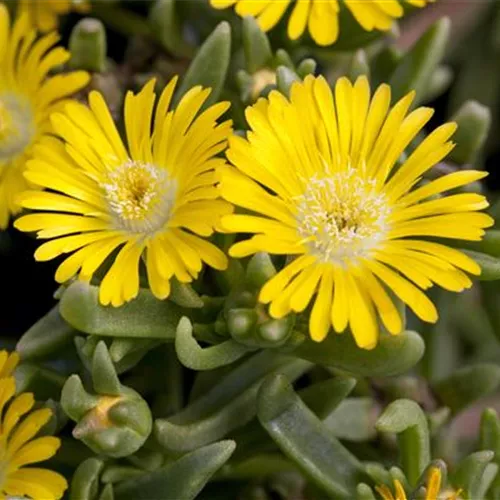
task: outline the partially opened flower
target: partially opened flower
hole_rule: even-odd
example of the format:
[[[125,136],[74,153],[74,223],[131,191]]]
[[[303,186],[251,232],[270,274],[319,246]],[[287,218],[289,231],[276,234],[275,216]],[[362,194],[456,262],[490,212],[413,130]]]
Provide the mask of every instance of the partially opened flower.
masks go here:
[[[144,257],[150,289],[160,300],[169,296],[172,275],[182,282],[189,282],[198,276],[204,262],[217,269],[226,267],[226,257],[217,247],[205,239],[212,234],[221,216],[232,212],[231,204],[218,198],[215,169],[225,164],[225,159],[215,157],[224,150],[232,130],[231,121],[216,122],[229,107],[227,102],[216,104],[199,113],[211,90],[194,87],[184,95],[175,111],[169,109],[176,82],[174,78],[163,91],[157,103],[152,127],[152,120],[155,103],[154,80],[150,81],[136,96],[130,91],[125,100],[124,119],[128,146],[124,146],[101,94],[94,92],[89,97],[90,107],[75,103],[67,104],[64,114],[56,114],[53,118],[54,129],[62,140],[54,138],[46,141],[37,148],[35,159],[29,163],[26,178],[34,184],[53,191],[30,190],[18,198],[22,206],[42,212],[23,216],[15,222],[16,228],[25,231],[38,231],[38,238],[53,240],[42,244],[35,254],[37,260],[47,260],[71,252],[56,271],[56,280],[63,283],[78,274],[81,279],[89,281],[107,258],[113,255],[112,264],[100,283],[100,302],[119,306],[137,296],[139,289],[139,265]]]
[[[405,302],[423,321],[436,322],[438,315],[436,308],[423,291],[436,284],[448,290],[459,292],[472,285],[467,273],[480,274],[480,267],[465,254],[440,242],[436,238],[481,240],[485,228],[494,224],[490,216],[477,212],[489,205],[483,195],[472,193],[441,195],[445,192],[482,178],[487,174],[479,171],[461,171],[418,185],[423,175],[452,150],[454,144],[449,140],[456,128],[454,123],[445,124],[430,133],[406,159],[402,155],[434,113],[430,108],[419,108],[408,114],[414,95],[412,91],[390,109],[391,91],[388,85],[380,86],[371,99],[368,80],[361,76],[353,86],[346,78],[339,79],[333,95],[325,79],[311,77],[292,86],[290,101],[276,91],[246,110],[246,117],[251,129],[246,138],[232,137],[227,155],[234,166],[221,168],[221,194],[227,200],[253,213],[228,215],[221,220],[221,228],[228,232],[253,234],[252,238],[236,243],[230,250],[230,256],[244,257],[261,251],[293,257],[279,273],[263,286],[258,300],[270,304],[270,315],[279,319],[291,311],[302,312],[313,302],[309,328],[312,339],[323,340],[331,327],[338,333],[350,328],[359,347],[372,348],[378,343],[378,318],[390,333],[397,334],[402,330],[402,319],[388,290]]]
[[[440,469],[436,467],[432,467],[429,472],[426,486],[426,490],[424,500],[458,500],[459,498],[460,492],[446,491],[441,491],[442,483],[442,474]],[[378,492],[383,500],[407,500],[407,495],[400,481],[398,480],[394,480],[394,495],[389,487],[382,485],[376,487],[377,492]]]
[[[89,12],[91,3],[87,0],[18,0],[19,4],[20,12],[27,15],[30,22],[33,26],[43,32],[46,32],[57,29],[58,25],[59,16],[67,14],[74,10],[81,13]]]
[[[339,14],[340,4],[344,4],[364,30],[369,31],[376,30],[387,31],[392,27],[394,20],[403,16],[404,12],[403,3],[418,7],[424,7],[430,0],[304,0],[210,0],[212,6],[218,9],[223,9],[235,5],[235,12],[241,16],[255,16],[262,30],[266,32],[274,28],[285,14],[289,6],[293,4],[291,15],[288,24],[288,38],[295,40],[302,36],[307,29],[313,39],[318,45],[327,46],[332,44],[337,40],[339,33]]]
[[[29,186],[22,175],[27,161],[31,158],[34,146],[52,133],[49,117],[68,97],[88,84],[88,74],[80,71],[53,76],[49,76],[50,71],[67,61],[71,55],[61,47],[54,47],[59,38],[57,34],[52,32],[39,39],[35,30],[31,28],[27,16],[23,15],[11,26],[8,11],[4,5],[0,3],[0,229],[6,228],[11,214],[16,214],[21,208],[16,200],[17,195]]]

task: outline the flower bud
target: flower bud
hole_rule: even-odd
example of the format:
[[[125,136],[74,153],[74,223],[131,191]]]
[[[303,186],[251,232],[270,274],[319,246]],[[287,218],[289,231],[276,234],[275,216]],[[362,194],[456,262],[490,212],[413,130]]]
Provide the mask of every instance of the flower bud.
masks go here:
[[[144,443],[152,430],[152,417],[147,403],[132,389],[122,387],[122,392],[119,396],[99,395],[91,395],[86,392],[78,376],[74,375],[69,378],[62,391],[61,403],[66,414],[78,423],[73,431],[73,436],[82,441],[96,453],[116,458],[123,457],[136,452]]]

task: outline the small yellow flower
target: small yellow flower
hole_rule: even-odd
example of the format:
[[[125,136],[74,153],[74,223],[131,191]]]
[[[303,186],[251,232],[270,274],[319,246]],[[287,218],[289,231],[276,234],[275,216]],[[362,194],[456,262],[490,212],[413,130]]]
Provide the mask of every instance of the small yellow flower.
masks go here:
[[[3,415],[0,424],[0,499],[12,497],[29,497],[35,500],[53,500],[61,498],[68,485],[66,479],[59,474],[50,470],[26,466],[46,460],[54,456],[60,445],[60,439],[49,436],[35,438],[36,434],[49,420],[52,414],[51,410],[47,408],[33,411],[34,399],[32,393],[24,393],[15,397],[15,379],[11,375],[19,360],[17,353],[9,354],[5,351],[0,351],[0,415]]]
[[[89,280],[108,257],[117,251],[113,263],[100,284],[100,302],[119,306],[137,296],[139,289],[139,265],[143,257],[151,290],[160,300],[169,296],[172,275],[182,282],[190,282],[198,276],[204,262],[217,269],[224,269],[228,260],[217,247],[203,238],[212,235],[221,216],[233,211],[230,204],[218,198],[215,169],[225,164],[225,160],[215,156],[225,150],[228,138],[232,131],[231,121],[216,123],[231,105],[227,102],[215,104],[198,115],[211,90],[195,87],[185,94],[175,111],[169,109],[176,83],[175,77],[163,91],[156,107],[152,130],[151,125],[155,103],[154,80],[149,81],[139,94],[127,93],[124,114],[128,148],[124,146],[101,94],[94,92],[89,95],[90,108],[73,102],[66,106],[66,113],[53,115],[53,127],[62,140],[54,138],[38,147],[36,158],[29,163],[26,177],[31,183],[53,190],[49,192],[34,190],[25,192],[19,199],[22,206],[42,212],[23,216],[14,225],[22,231],[38,231],[38,238],[53,240],[42,244],[35,254],[37,260],[45,261],[66,253],[73,253],[58,267],[55,280],[63,283],[78,274],[81,280]]]
[[[292,14],[288,23],[288,36],[291,40],[295,40],[302,36],[307,28],[312,38],[318,45],[325,46],[331,45],[337,40],[339,33],[339,26],[338,17],[340,6],[340,0],[298,0],[293,2]],[[405,2],[417,7],[424,7],[430,0],[373,0],[341,0],[364,30],[369,31],[375,30],[388,31],[391,27],[394,20],[404,15],[404,10],[401,4]],[[235,12],[242,17],[247,16],[252,16],[256,17],[261,29],[267,32],[276,26],[293,0],[210,0],[213,8],[222,9],[235,5]]]
[[[435,306],[422,291],[436,284],[448,290],[459,292],[472,285],[467,273],[480,274],[480,267],[464,253],[425,237],[481,240],[485,228],[494,224],[490,216],[477,212],[489,205],[483,195],[468,193],[436,196],[484,177],[486,173],[478,171],[460,171],[417,186],[423,175],[450,152],[454,145],[449,140],[457,126],[453,123],[444,124],[434,131],[399,165],[405,151],[434,113],[430,108],[419,108],[407,115],[415,94],[411,92],[390,109],[391,89],[385,84],[379,87],[371,99],[367,77],[360,77],[353,86],[346,78],[339,79],[333,94],[324,78],[308,76],[304,82],[292,85],[290,101],[276,91],[247,109],[246,117],[251,129],[246,138],[231,137],[227,157],[235,167],[221,167],[221,195],[227,200],[255,214],[230,214],[221,220],[221,229],[227,232],[254,234],[250,239],[238,242],[229,250],[232,257],[244,257],[261,251],[297,257],[261,288],[259,301],[270,304],[271,317],[280,318],[292,311],[301,312],[313,301],[309,327],[311,337],[318,342],[324,339],[331,327],[340,334],[349,326],[359,347],[370,349],[378,343],[378,318],[391,334],[399,334],[402,328],[402,319],[389,294],[389,289],[425,321],[434,323],[439,317]]]
[[[58,28],[58,17],[67,14],[73,10],[82,13],[86,13],[90,11],[90,3],[86,0],[18,0],[20,13],[27,14],[30,22],[34,27],[43,32],[47,32]]]
[[[425,500],[458,500],[461,491],[456,492],[441,491],[441,485],[442,479],[441,470],[436,467],[432,467],[430,470],[427,482],[426,489]],[[404,489],[400,481],[394,479],[394,489],[395,493],[394,496],[392,492],[386,485],[381,485],[376,487],[377,492],[379,493],[383,500],[408,500]]]
[[[31,29],[27,16],[23,15],[11,27],[8,12],[4,5],[0,3],[0,230],[7,227],[10,215],[18,213],[21,208],[16,201],[16,196],[29,186],[23,176],[26,162],[32,155],[34,145],[47,139],[52,131],[49,118],[50,114],[57,109],[66,98],[86,85],[89,77],[85,72],[77,72],[49,77],[49,71],[68,60],[70,54],[61,47],[53,48],[59,37],[54,31],[37,40],[35,30]]]

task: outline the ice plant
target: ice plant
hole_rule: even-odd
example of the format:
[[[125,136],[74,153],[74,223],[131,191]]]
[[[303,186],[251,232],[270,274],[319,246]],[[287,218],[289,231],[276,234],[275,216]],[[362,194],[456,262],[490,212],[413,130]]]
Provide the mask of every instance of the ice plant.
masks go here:
[[[32,155],[34,145],[46,141],[52,131],[49,118],[50,114],[60,106],[62,101],[87,84],[89,74],[80,71],[49,77],[49,71],[69,60],[69,53],[61,47],[53,48],[59,38],[57,34],[52,32],[37,40],[37,32],[30,27],[27,15],[22,15],[11,25],[6,5],[0,4],[0,230],[7,227],[10,215],[20,211],[20,207],[16,201],[16,196],[28,186],[23,174],[26,162]]]
[[[311,77],[292,86],[290,101],[276,91],[246,110],[246,117],[251,129],[246,138],[232,137],[227,155],[234,167],[221,167],[221,195],[227,200],[255,214],[230,214],[221,220],[221,228],[227,232],[255,234],[249,239],[238,242],[230,249],[230,256],[243,257],[262,251],[296,257],[262,287],[258,300],[269,304],[271,317],[281,318],[291,311],[302,312],[314,301],[309,322],[310,336],[317,341],[323,340],[332,325],[336,332],[342,332],[349,326],[359,347],[370,349],[376,345],[379,331],[377,315],[390,334],[398,334],[402,328],[402,320],[388,290],[402,300],[424,321],[435,322],[438,316],[436,308],[423,291],[436,284],[448,290],[459,292],[472,285],[465,271],[476,275],[480,273],[478,264],[461,252],[426,237],[479,240],[493,221],[487,214],[477,212],[489,205],[484,196],[472,193],[440,195],[445,192],[485,177],[485,172],[469,170],[452,173],[427,183],[418,184],[423,174],[444,158],[455,145],[449,140],[457,126],[453,123],[444,124],[428,135],[405,160],[403,153],[434,113],[430,108],[419,108],[407,114],[414,97],[413,91],[390,108],[391,88],[382,84],[371,97],[367,77],[360,77],[353,86],[346,78],[339,79],[333,94],[324,77]]]
[[[35,438],[36,434],[50,419],[52,412],[47,408],[31,411],[34,405],[33,394],[29,393],[20,394],[14,398],[16,387],[14,378],[12,374],[19,360],[17,353],[8,354],[4,349],[0,354],[0,412],[3,416],[0,423],[0,498],[23,497],[27,496],[35,500],[49,500],[61,498],[67,487],[67,482],[61,475],[50,470],[27,466],[49,459],[55,454],[60,445],[60,439],[55,437],[47,436]]]
[[[460,492],[451,492],[447,491],[443,492],[441,490],[442,475],[440,469],[436,467],[432,467],[429,472],[424,500],[458,500]],[[377,492],[378,492],[383,500],[407,500],[407,497],[404,488],[399,480],[394,480],[394,489],[395,493],[394,495],[388,486],[384,485],[380,485],[376,487]]]
[[[318,45],[327,46],[332,44],[337,40],[339,33],[339,17],[340,3],[344,4],[364,30],[368,31],[377,30],[386,31],[390,29],[394,20],[404,15],[403,2],[418,7],[424,7],[430,0],[386,0],[382,1],[368,0],[363,1],[357,0],[260,0],[256,1],[238,0],[210,0],[213,7],[223,9],[235,5],[235,12],[241,16],[255,16],[262,30],[266,32],[274,28],[285,14],[289,6],[293,3],[292,12],[288,24],[288,37],[293,40],[300,38],[307,28],[312,38]]]
[[[31,24],[42,32],[46,32],[57,29],[59,16],[67,14],[73,10],[84,14],[90,10],[90,3],[86,0],[18,0],[20,12],[27,15]]]
[[[35,254],[37,260],[48,260],[66,253],[73,253],[63,261],[56,273],[56,281],[65,282],[77,274],[84,280],[89,280],[108,257],[113,256],[112,264],[99,285],[101,304],[119,306],[135,297],[139,290],[139,268],[142,256],[145,263],[150,288],[156,297],[163,299],[170,294],[170,280],[174,275],[180,282],[189,282],[198,276],[204,262],[217,269],[226,267],[226,257],[216,246],[204,239],[212,234],[222,215],[231,213],[231,204],[218,198],[215,170],[226,162],[215,156],[225,149],[232,127],[231,121],[216,122],[229,107],[227,102],[215,104],[198,115],[211,90],[194,87],[184,95],[175,111],[169,109],[176,82],[176,77],[165,88],[157,104],[152,128],[151,123],[155,103],[154,80],[149,81],[138,94],[128,93],[125,102],[124,117],[128,148],[124,146],[102,96],[95,91],[89,95],[90,107],[75,103],[67,104],[65,114],[59,113],[53,117],[54,128],[59,137],[39,146],[34,160],[29,163],[26,178],[32,183],[56,192],[27,191],[19,199],[22,206],[42,212],[23,216],[16,221],[16,227],[24,231],[38,231],[38,238],[53,240],[42,244]]]

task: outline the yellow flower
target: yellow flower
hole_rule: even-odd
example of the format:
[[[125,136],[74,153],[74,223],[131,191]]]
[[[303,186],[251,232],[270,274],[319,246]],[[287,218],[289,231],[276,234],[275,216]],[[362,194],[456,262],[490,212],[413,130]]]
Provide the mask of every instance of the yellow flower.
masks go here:
[[[27,496],[35,500],[49,500],[61,498],[68,485],[66,479],[59,474],[50,470],[26,466],[46,460],[54,456],[60,445],[60,438],[46,436],[33,439],[38,432],[49,420],[52,414],[51,410],[47,408],[36,410],[30,413],[34,404],[34,399],[32,393],[24,393],[17,396],[12,400],[15,394],[15,379],[11,375],[19,360],[17,353],[9,354],[5,351],[0,351],[0,415],[3,415],[0,424],[0,500],[9,497],[23,497]]]
[[[425,500],[458,500],[461,491],[455,492],[448,492],[450,491],[441,492],[441,484],[442,478],[440,469],[436,467],[431,467],[426,488]],[[379,493],[383,500],[408,500],[404,489],[400,481],[394,479],[394,484],[395,496],[387,486],[383,485],[375,487],[378,493]]]
[[[42,244],[35,254],[37,260],[45,261],[66,253],[75,252],[60,265],[56,273],[56,280],[63,283],[79,273],[80,280],[89,280],[108,257],[118,250],[112,265],[100,284],[100,302],[119,306],[137,296],[139,288],[139,263],[142,256],[146,265],[150,288],[156,297],[163,299],[170,294],[170,280],[173,275],[181,282],[190,282],[198,276],[204,262],[217,269],[225,268],[228,259],[217,247],[202,238],[211,236],[221,216],[232,212],[231,204],[217,198],[215,169],[226,162],[215,156],[224,150],[233,127],[230,120],[217,125],[217,121],[230,105],[226,102],[213,105],[197,116],[211,90],[195,87],[185,94],[175,111],[168,111],[176,83],[174,78],[164,90],[157,104],[151,133],[151,122],[155,103],[154,80],[145,85],[139,94],[127,93],[124,113],[128,150],[123,144],[102,96],[95,91],[89,95],[90,108],[76,103],[67,104],[66,113],[53,116],[54,131],[64,140],[53,139],[38,146],[35,160],[29,163],[26,177],[30,182],[57,192],[27,191],[18,199],[24,207],[43,212],[24,216],[17,220],[15,226],[22,231],[38,231],[38,238],[54,240]]]
[[[32,25],[43,32],[54,30],[58,27],[58,17],[67,14],[73,10],[82,13],[90,12],[90,3],[86,0],[18,0],[19,4],[20,13],[26,13]]]
[[[50,114],[60,106],[63,100],[87,84],[89,76],[84,71],[48,77],[49,72],[57,66],[66,62],[70,54],[61,47],[53,48],[58,39],[58,35],[52,32],[37,40],[35,31],[31,29],[26,16],[21,16],[11,27],[8,12],[4,5],[0,3],[0,229],[7,227],[10,215],[20,211],[20,207],[16,201],[16,196],[28,186],[23,176],[26,161],[31,157],[34,145],[46,139],[52,131],[49,118]]]
[[[307,28],[312,38],[318,45],[325,46],[331,45],[337,40],[339,33],[339,25],[338,18],[340,6],[338,0],[296,0],[294,4],[288,26],[288,38],[295,40],[302,36]],[[386,31],[390,29],[394,20],[403,16],[404,12],[401,0],[341,0],[364,30],[368,31],[377,30]],[[292,0],[210,0],[213,8],[222,9],[235,5],[235,12],[242,17],[247,16],[252,16],[256,17],[261,29],[266,32],[275,27],[284,15]],[[407,3],[417,7],[424,7],[430,0],[403,0]]]
[[[479,240],[493,221],[488,215],[476,212],[489,205],[482,195],[469,193],[435,197],[444,192],[483,178],[486,174],[478,171],[459,171],[414,188],[424,173],[446,156],[453,147],[449,139],[457,127],[452,122],[435,129],[405,160],[403,153],[434,113],[430,108],[419,108],[407,115],[414,96],[412,91],[390,109],[391,91],[388,85],[380,86],[371,99],[368,80],[361,76],[353,86],[346,78],[338,79],[333,96],[325,78],[308,76],[305,81],[292,85],[290,101],[276,91],[247,109],[246,116],[251,129],[246,138],[232,137],[227,155],[233,166],[221,167],[221,195],[227,200],[256,214],[234,214],[222,218],[221,229],[227,232],[255,234],[250,239],[236,243],[230,250],[232,257],[244,257],[261,251],[297,257],[261,288],[259,301],[270,304],[270,316],[280,319],[291,311],[303,312],[316,295],[310,318],[310,334],[316,342],[325,339],[331,324],[336,332],[342,332],[349,326],[359,347],[374,348],[378,339],[378,317],[390,333],[397,334],[402,330],[402,319],[389,294],[389,289],[426,322],[436,322],[438,315],[435,306],[422,291],[436,284],[448,290],[460,291],[471,286],[471,281],[465,273],[480,274],[480,268],[473,260],[459,251],[423,237]]]

